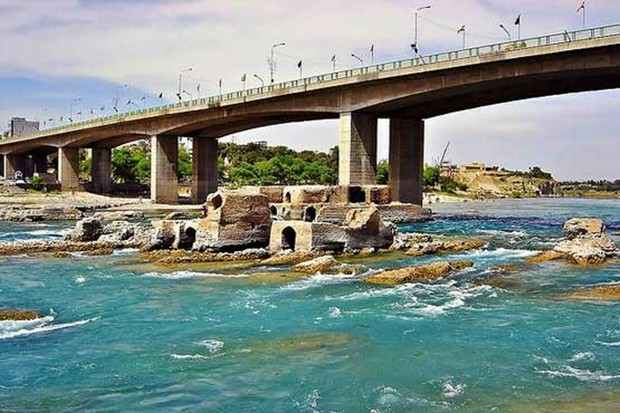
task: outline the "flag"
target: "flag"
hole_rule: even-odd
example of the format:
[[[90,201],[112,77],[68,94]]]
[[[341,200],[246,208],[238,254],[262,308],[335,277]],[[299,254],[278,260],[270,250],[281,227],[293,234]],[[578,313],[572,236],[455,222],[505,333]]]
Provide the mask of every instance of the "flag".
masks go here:
[[[60,116],[59,121],[63,121],[63,116]]]
[[[581,9],[585,10],[585,1],[583,1],[582,5],[577,9],[576,13],[579,13]]]
[[[163,97],[163,92],[161,92],[158,96],[159,99],[162,99]]]
[[[144,96],[139,100],[145,101],[146,100],[146,96]]]
[[[200,86],[200,82],[197,86],[197,92],[200,92],[201,84]]]
[[[102,106],[100,109],[100,111],[104,111],[105,110],[105,106]]]
[[[336,55],[334,54],[331,59],[332,62],[335,62],[336,60]]]
[[[375,44],[371,45],[370,52],[373,53],[374,51],[374,45]]]
[[[241,76],[241,81],[244,82],[246,82],[246,74],[243,74],[242,78]]]
[[[519,14],[519,15],[515,21],[514,25],[518,25],[517,26],[521,24],[521,14]]]
[[[115,106],[114,105],[113,110],[116,112],[114,113],[118,113],[118,108]]]
[[[82,115],[82,111],[79,111],[75,114],[78,115]]]
[[[70,116],[68,119],[70,123],[73,123],[73,120]]]
[[[302,60],[300,60],[297,65],[297,67],[301,69],[302,67]]]
[[[127,105],[129,105],[133,103],[131,100],[132,99],[129,99],[126,104]]]
[[[219,86],[221,89],[222,85],[222,79],[219,79]]]
[[[457,33],[461,33],[463,32],[464,34],[465,30],[465,25],[464,25],[457,31]]]

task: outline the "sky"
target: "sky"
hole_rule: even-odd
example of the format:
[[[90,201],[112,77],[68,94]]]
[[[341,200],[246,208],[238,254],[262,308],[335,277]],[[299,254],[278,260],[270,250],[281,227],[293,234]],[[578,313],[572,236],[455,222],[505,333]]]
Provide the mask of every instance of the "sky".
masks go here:
[[[303,60],[304,76],[329,72],[332,68],[331,56],[336,55],[337,70],[358,66],[351,53],[370,63],[370,45],[374,45],[374,63],[410,57],[414,31],[414,9],[431,5],[418,13],[418,44],[422,55],[459,49],[463,40],[456,31],[465,24],[468,47],[506,41],[509,36],[498,26],[502,24],[516,37],[515,18],[521,13],[522,38],[582,28],[582,15],[576,13],[583,0],[372,0],[294,0],[0,0],[0,130],[13,115],[40,120],[67,118],[71,112],[77,120],[111,113],[116,98],[120,107],[129,110],[174,101],[180,71],[184,70],[181,84],[187,98],[218,94],[220,78],[224,93],[242,89],[241,77],[247,73],[247,88],[260,85],[254,74],[269,80],[268,58],[272,44],[286,42],[275,50],[276,82],[298,78],[297,61]],[[620,111],[620,89],[527,100],[485,107],[432,118],[426,121],[425,159],[428,163],[439,158],[448,140],[451,144],[446,158],[456,164],[479,162],[520,170],[539,165],[560,180],[620,179],[620,140],[618,122]],[[338,143],[338,122],[331,120],[265,127],[222,139],[241,143],[265,139],[269,145],[286,145],[297,149],[326,150]],[[620,0],[587,0],[586,26],[593,27],[620,23]],[[388,121],[379,121],[379,160],[388,157]]]

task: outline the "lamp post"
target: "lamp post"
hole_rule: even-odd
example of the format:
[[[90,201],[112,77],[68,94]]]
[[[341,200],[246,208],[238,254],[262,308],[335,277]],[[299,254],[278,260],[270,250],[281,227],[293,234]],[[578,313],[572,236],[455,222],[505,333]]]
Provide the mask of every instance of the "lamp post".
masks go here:
[[[182,86],[182,76],[184,72],[192,71],[194,69],[190,67],[180,71],[178,81],[178,95],[179,99],[183,91]]]
[[[275,48],[283,46],[285,46],[285,42],[283,42],[276,44],[272,45],[271,50],[270,59],[269,64],[270,62],[270,84],[273,85],[274,81],[274,52]]]
[[[509,31],[507,29],[503,24],[500,24],[499,26],[507,35],[509,39],[510,41],[511,39],[511,35]]]
[[[261,86],[264,87],[264,81],[259,75],[255,74],[252,76],[257,79],[261,82]]]
[[[363,59],[362,59],[358,56],[352,53],[351,56],[352,57],[358,60],[363,67],[364,63]]]
[[[120,101],[120,91],[125,88],[128,87],[128,84],[124,84],[124,85],[117,87],[115,91],[115,95],[113,107],[114,111],[116,112],[120,111],[118,109],[118,105]]]
[[[414,27],[414,43],[416,46],[416,50],[419,46],[418,41],[418,13],[422,10],[426,9],[430,9],[432,7],[429,5],[426,6],[418,7],[415,12]]]
[[[72,99],[70,103],[70,115],[69,119],[72,124],[73,122],[73,111],[74,103],[81,101],[81,98],[74,98],[76,99]]]

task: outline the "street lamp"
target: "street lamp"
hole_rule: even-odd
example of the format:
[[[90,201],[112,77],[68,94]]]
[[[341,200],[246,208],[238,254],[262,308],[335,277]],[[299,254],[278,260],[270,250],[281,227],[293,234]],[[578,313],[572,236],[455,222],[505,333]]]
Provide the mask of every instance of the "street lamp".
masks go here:
[[[500,24],[499,26],[507,35],[509,39],[510,41],[511,39],[511,35],[509,31],[507,29],[503,24]]]
[[[285,46],[285,42],[283,42],[276,44],[272,45],[271,49],[270,66],[270,75],[271,83],[273,86],[274,80],[274,52],[275,48],[283,46]]]
[[[81,98],[76,98],[72,100],[71,99],[70,106],[70,115],[69,119],[72,124],[73,121],[73,111],[74,103],[81,101]]]
[[[180,71],[179,75],[178,84],[178,95],[176,96],[181,96],[182,90],[183,92],[182,85],[182,76],[184,72],[192,71],[194,69],[190,67]]]
[[[252,76],[257,79],[261,82],[262,87],[264,87],[264,81],[259,75],[255,74]]]
[[[358,56],[352,53],[351,56],[359,61],[362,66],[364,65],[364,63],[363,59],[362,59]]]
[[[120,100],[120,90],[125,88],[128,87],[128,84],[124,84],[124,85],[117,87],[115,91],[115,97],[114,101],[113,108],[115,112],[118,112],[118,108]]]
[[[418,7],[415,12],[414,27],[414,43],[416,46],[416,50],[418,47],[418,13],[422,10],[426,9],[430,9],[432,7],[429,5],[426,6]]]

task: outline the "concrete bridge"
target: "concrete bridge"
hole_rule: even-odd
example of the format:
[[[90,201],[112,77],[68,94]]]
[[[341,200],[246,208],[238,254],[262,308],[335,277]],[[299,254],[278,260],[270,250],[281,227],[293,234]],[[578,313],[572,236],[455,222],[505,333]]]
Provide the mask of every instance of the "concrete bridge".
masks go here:
[[[620,24],[485,46],[363,67],[212,97],[120,114],[45,130],[34,134],[0,140],[0,153],[4,158],[4,176],[11,176],[17,170],[41,170],[48,154],[58,151],[58,178],[63,190],[78,190],[79,148],[92,148],[92,178],[96,192],[109,192],[111,187],[111,148],[140,139],[151,138],[151,199],[164,203],[177,203],[177,174],[178,137],[193,137],[193,181],[192,196],[195,202],[203,202],[207,194],[217,189],[217,139],[235,133],[264,126],[321,119],[340,118],[339,152],[339,180],[341,185],[366,185],[375,183],[377,138],[377,119],[390,119],[390,146],[389,150],[390,184],[394,200],[409,203],[421,203],[425,119],[457,111],[505,102],[544,96],[620,87]]]

